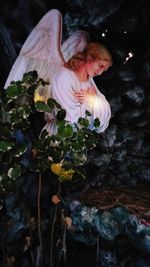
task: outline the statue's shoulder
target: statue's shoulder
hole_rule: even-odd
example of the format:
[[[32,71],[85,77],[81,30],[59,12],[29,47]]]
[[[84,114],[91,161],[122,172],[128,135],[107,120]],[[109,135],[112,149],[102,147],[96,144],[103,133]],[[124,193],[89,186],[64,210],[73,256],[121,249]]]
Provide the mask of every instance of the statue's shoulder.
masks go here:
[[[67,80],[68,81],[72,81],[74,77],[73,75],[73,71],[70,70],[65,67],[61,67],[58,72],[54,75],[54,80],[58,80],[58,79],[62,81]]]

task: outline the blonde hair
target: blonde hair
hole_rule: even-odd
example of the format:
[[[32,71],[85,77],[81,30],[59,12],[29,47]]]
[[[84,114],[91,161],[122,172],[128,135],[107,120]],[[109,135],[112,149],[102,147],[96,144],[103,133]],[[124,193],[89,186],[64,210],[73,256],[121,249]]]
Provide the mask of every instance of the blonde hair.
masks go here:
[[[67,63],[64,64],[65,67],[69,69],[74,71],[78,69],[80,69],[78,68],[89,60],[93,61],[100,60],[100,59],[108,62],[108,66],[111,66],[112,64],[112,59],[111,55],[109,51],[106,47],[99,43],[93,42],[91,44],[90,42],[82,52],[79,52],[70,58]]]

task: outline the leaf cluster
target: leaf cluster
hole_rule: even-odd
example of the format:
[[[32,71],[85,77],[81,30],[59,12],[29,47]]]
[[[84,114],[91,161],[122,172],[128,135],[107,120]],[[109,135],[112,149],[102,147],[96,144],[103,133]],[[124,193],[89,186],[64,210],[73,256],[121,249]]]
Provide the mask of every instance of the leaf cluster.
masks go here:
[[[98,135],[96,132],[89,129],[89,122],[88,118],[92,115],[88,112],[86,114],[86,118],[80,118],[76,124],[70,124],[65,120],[66,112],[54,99],[50,98],[47,102],[39,100],[35,102],[34,97],[36,91],[40,88],[45,88],[47,84],[43,80],[38,77],[37,73],[35,71],[24,74],[22,81],[12,82],[9,87],[1,92],[0,109],[0,163],[0,177],[1,185],[0,190],[6,192],[16,187],[20,177],[25,173],[30,171],[43,172],[46,170],[52,171],[50,167],[52,163],[62,163],[64,169],[69,170],[75,170],[75,174],[84,177],[85,173],[86,154],[87,150],[93,149],[97,143]],[[40,135],[37,136],[33,121],[36,121],[38,113],[46,113],[55,114],[57,129],[57,135],[49,135],[46,130],[42,131]],[[99,121],[97,118],[94,122],[95,127],[99,127]]]

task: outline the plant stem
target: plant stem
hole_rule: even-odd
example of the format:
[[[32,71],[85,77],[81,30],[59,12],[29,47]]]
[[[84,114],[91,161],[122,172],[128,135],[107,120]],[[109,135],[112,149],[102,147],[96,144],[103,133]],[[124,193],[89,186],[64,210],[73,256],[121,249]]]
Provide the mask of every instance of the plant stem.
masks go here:
[[[40,257],[41,267],[45,266],[43,264],[43,248],[42,241],[41,226],[41,217],[40,204],[41,188],[41,173],[39,173],[39,181],[38,196],[38,234],[39,238],[40,250]]]
[[[54,230],[56,218],[57,212],[57,205],[55,205],[54,215],[52,224],[51,233],[50,248],[50,267],[52,267],[53,261],[52,262],[53,257],[52,259],[53,249],[53,242]]]
[[[54,230],[55,224],[57,213],[58,206],[56,205],[55,204],[54,215],[52,225],[51,232],[50,247],[50,267],[53,267],[53,261],[51,260],[53,260],[52,256],[53,252],[53,242]],[[58,191],[57,194],[58,196],[61,190],[61,186],[59,181],[58,187]]]

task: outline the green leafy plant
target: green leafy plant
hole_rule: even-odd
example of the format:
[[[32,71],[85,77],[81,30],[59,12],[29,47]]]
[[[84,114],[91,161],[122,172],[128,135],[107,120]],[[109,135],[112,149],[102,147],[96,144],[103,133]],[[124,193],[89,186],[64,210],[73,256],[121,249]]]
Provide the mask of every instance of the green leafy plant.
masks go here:
[[[47,84],[41,79],[40,79],[35,71],[24,74],[22,81],[12,82],[6,90],[1,90],[0,111],[0,163],[0,170],[1,192],[5,192],[15,190],[20,177],[27,172],[33,171],[36,172],[41,173],[47,170],[56,174],[61,182],[66,181],[80,177],[85,177],[85,167],[87,150],[94,148],[98,140],[99,136],[96,132],[89,129],[89,122],[88,118],[92,115],[88,112],[86,114],[86,118],[80,118],[76,124],[69,124],[65,119],[66,112],[55,100],[51,98],[45,101],[42,95],[39,94],[39,88],[43,90]],[[57,129],[57,135],[49,135],[46,130],[45,130],[40,133],[41,127],[35,127],[37,119],[40,113],[42,116],[45,112],[50,114],[55,113]],[[99,121],[97,118],[94,122],[95,127],[99,127]]]

